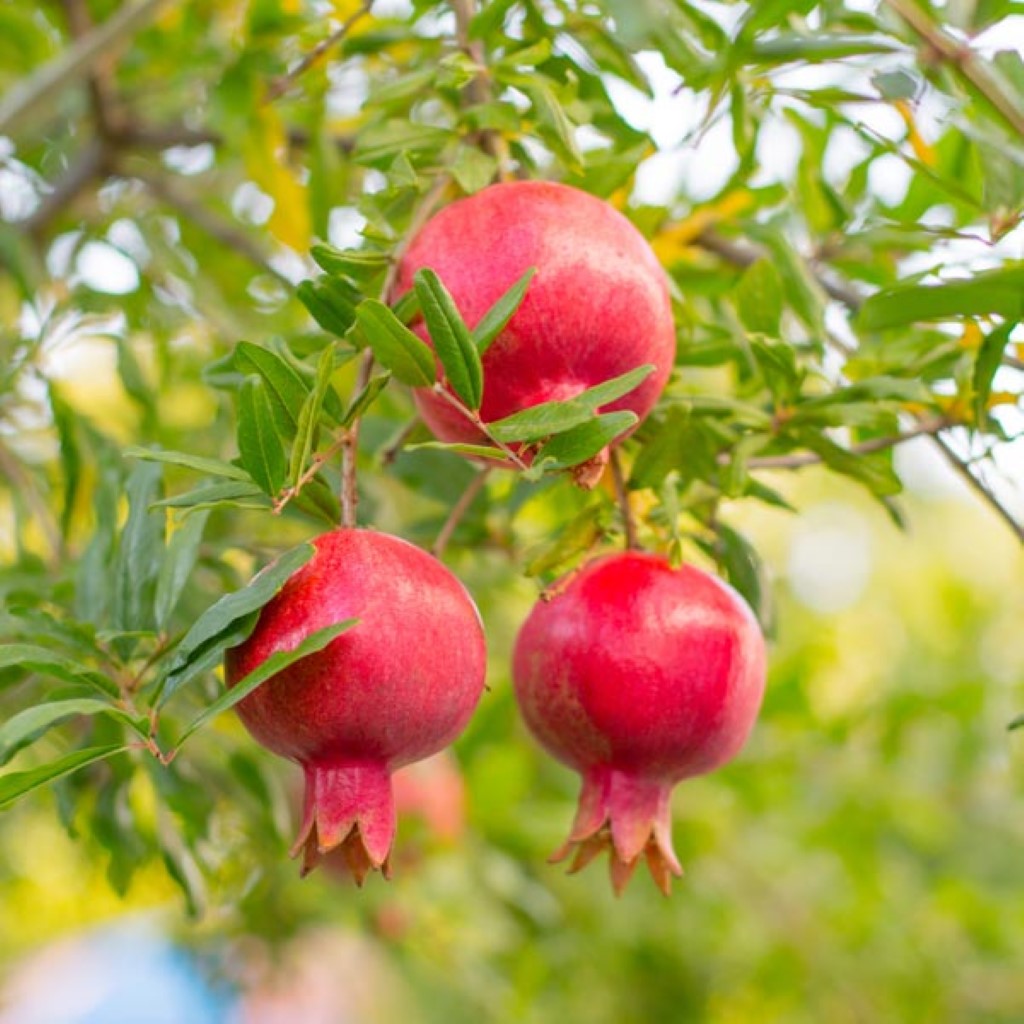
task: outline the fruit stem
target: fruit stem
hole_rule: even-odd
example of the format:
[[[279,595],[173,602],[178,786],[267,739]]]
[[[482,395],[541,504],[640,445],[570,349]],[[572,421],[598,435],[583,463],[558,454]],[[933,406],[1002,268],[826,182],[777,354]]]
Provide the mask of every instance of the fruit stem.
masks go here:
[[[625,545],[627,550],[636,550],[640,548],[637,533],[637,528],[629,498],[619,454],[616,449],[611,449],[610,454],[610,465],[617,501],[619,505],[622,517],[625,536]]]
[[[440,558],[455,530],[483,488],[491,472],[491,467],[483,467],[475,475],[451,510],[436,539],[432,549],[433,556]]]
[[[357,524],[358,491],[357,476],[357,455],[360,426],[360,418],[356,417],[341,438],[342,465],[340,498],[342,514],[342,527],[355,528]],[[371,349],[367,348],[362,357],[355,389],[356,395],[366,387],[372,372],[374,357]]]

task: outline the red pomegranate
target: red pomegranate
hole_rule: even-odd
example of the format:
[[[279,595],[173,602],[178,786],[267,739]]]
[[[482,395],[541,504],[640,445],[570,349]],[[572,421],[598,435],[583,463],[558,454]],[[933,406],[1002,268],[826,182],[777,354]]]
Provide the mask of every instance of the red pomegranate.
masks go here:
[[[572,871],[580,869],[605,847],[610,848],[612,886],[620,893],[644,854],[656,884],[668,895],[672,875],[682,873],[671,842],[670,793],[679,780],[713,770],[733,758],[744,744],[759,710],[765,683],[765,651],[761,632],[749,608],[731,588],[694,566],[672,568],[664,557],[632,552],[599,557],[552,588],[553,598],[537,603],[517,638],[513,671],[517,698],[527,725],[550,754],[582,774],[583,784],[576,819],[567,843],[551,859],[560,861],[575,849]]]
[[[489,423],[541,402],[569,399],[584,390],[648,363],[656,368],[637,388],[601,411],[633,410],[641,419],[648,414],[666,384],[674,359],[675,332],[665,273],[647,242],[630,221],[605,201],[575,188],[550,182],[522,181],[494,185],[441,209],[417,234],[400,262],[394,298],[410,289],[417,270],[428,266],[440,276],[468,325],[474,328],[488,309],[531,267],[537,268],[523,301],[504,331],[483,354],[484,390],[480,418]],[[459,411],[426,389],[414,393],[421,416],[435,435],[444,441],[480,442],[479,433]],[[429,341],[425,327],[418,326],[419,335]]]
[[[252,735],[265,747],[302,765],[305,775],[304,816],[292,856],[304,850],[303,874],[314,868],[320,855],[340,846],[354,878],[360,883],[371,869],[381,869],[386,876],[396,820],[390,773],[398,767],[426,758],[451,743],[465,726],[481,694],[485,675],[485,640],[478,611],[461,583],[436,559],[402,539],[368,530],[342,528],[316,538],[314,555],[263,609],[253,633],[245,642],[226,653],[227,683],[232,686],[277,651],[290,650],[314,631],[353,617],[360,621],[320,651],[288,666],[239,703],[237,712]]]

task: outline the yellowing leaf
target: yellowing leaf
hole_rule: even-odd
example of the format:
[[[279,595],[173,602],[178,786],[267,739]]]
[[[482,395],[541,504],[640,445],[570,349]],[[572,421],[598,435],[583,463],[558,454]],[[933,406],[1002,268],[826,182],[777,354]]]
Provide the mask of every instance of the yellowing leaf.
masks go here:
[[[717,201],[692,211],[687,218],[661,231],[652,241],[652,247],[662,263],[668,265],[688,259],[690,255],[687,251],[689,245],[705,231],[719,223],[732,221],[755,205],[753,196],[747,189],[735,189]]]
[[[918,130],[912,109],[906,100],[897,100],[894,105],[907,127],[907,139],[917,159],[926,166],[933,167],[937,161],[937,155],[934,147],[925,141]]]
[[[965,323],[963,332],[958,341],[959,346],[964,349],[971,350],[977,350],[980,346],[983,340],[983,334],[975,321],[969,321]]]
[[[246,145],[246,166],[251,177],[274,201],[274,209],[267,225],[271,234],[279,241],[297,251],[304,252],[310,246],[312,230],[307,187],[298,177],[288,161],[288,144],[284,123],[273,106],[266,104],[259,108],[253,131]]]

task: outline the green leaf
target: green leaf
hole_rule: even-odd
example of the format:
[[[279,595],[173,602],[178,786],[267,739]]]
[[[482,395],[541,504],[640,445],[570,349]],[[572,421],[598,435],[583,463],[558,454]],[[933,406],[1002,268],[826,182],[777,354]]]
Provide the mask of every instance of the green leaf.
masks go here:
[[[415,288],[426,325],[449,384],[470,410],[478,410],[482,399],[483,379],[479,354],[471,333],[461,316],[451,296],[436,273],[427,267],[415,273]]]
[[[103,674],[42,647],[20,643],[0,645],[0,669],[14,667],[71,683],[83,683],[106,694],[119,695],[118,687]]]
[[[759,259],[744,271],[736,287],[737,310],[741,320],[748,331],[778,337],[781,325],[783,288],[781,279],[773,263],[767,259]]]
[[[327,244],[315,244],[311,250],[312,258],[326,273],[336,275],[348,275],[361,281],[370,279],[387,268],[391,261],[391,256],[387,253],[368,250],[343,250]]]
[[[887,453],[859,455],[834,443],[822,435],[809,433],[801,436],[801,443],[819,456],[828,467],[860,482],[878,497],[894,496],[902,491],[902,484],[886,457]]]
[[[943,320],[963,316],[998,315],[1014,320],[1024,319],[1024,264],[1015,264],[994,270],[977,273],[969,278],[932,285],[904,285],[882,291],[867,299],[856,318],[857,325],[864,330],[879,330],[902,326],[919,321]]]
[[[334,358],[335,346],[333,342],[323,350],[319,359],[316,380],[313,388],[306,397],[299,414],[295,438],[292,445],[287,479],[292,487],[297,487],[300,479],[310,458],[319,430],[321,413],[334,369]]]
[[[532,554],[525,566],[525,575],[532,577],[557,571],[569,562],[590,550],[601,539],[608,527],[608,507],[599,503],[587,506],[573,519],[562,528],[554,539],[544,544]]]
[[[241,642],[255,624],[257,614],[282,588],[291,576],[313,557],[314,549],[311,544],[303,544],[283,554],[259,572],[244,588],[222,597],[196,620],[179,645],[171,668],[162,686],[158,701],[160,706],[199,672],[192,671],[199,660],[213,651],[215,664],[225,647]]]
[[[254,375],[247,378],[239,392],[238,405],[238,442],[241,462],[254,481],[266,494],[273,496],[280,490],[286,478],[287,468],[280,438],[278,434],[272,406],[263,378]]]
[[[165,630],[195,565],[209,512],[203,511],[186,519],[174,532],[166,547],[157,580],[155,600],[155,618],[157,629]]]
[[[506,455],[498,447],[487,445],[477,445],[459,442],[452,442],[429,441],[406,445],[403,450],[409,452],[420,450],[439,450],[448,451],[463,455],[500,461],[510,461]]]
[[[728,581],[747,602],[767,635],[771,636],[774,628],[774,611],[772,603],[772,590],[764,564],[757,550],[746,538],[726,524],[719,521],[716,526],[720,544],[718,550]]]
[[[542,403],[488,424],[488,432],[501,442],[533,442],[574,428],[591,420],[598,408],[628,394],[654,370],[654,365],[647,364],[592,388],[567,401]]]
[[[320,327],[327,331],[343,338],[356,320],[356,312],[362,296],[356,288],[340,277],[321,277],[301,282],[296,289],[296,294]]]
[[[180,466],[198,471],[206,475],[223,477],[242,482],[251,483],[251,477],[242,468],[220,460],[171,451],[134,446],[130,446],[123,450],[125,456],[143,460]]]
[[[974,366],[972,380],[973,384],[975,420],[983,428],[988,422],[988,404],[991,393],[993,379],[1001,364],[1004,352],[1012,332],[1017,327],[1017,321],[1008,321],[987,334],[978,351]]]
[[[1024,713],[1011,720],[1007,727],[1008,731],[1012,731],[1024,727]]]
[[[574,127],[550,87],[543,81],[536,78],[523,79],[521,86],[529,95],[539,123],[547,128],[549,137],[561,157],[573,171],[582,171],[583,158],[576,141]]]
[[[355,626],[360,620],[353,618],[317,630],[309,635],[292,651],[277,651],[236,684],[227,690],[190,723],[176,744],[178,750],[191,735],[218,715],[234,706],[250,694],[259,686],[290,665],[323,649],[340,635]]]
[[[373,376],[353,399],[343,415],[341,426],[347,427],[356,419],[362,416],[386,387],[390,381],[392,376],[391,371]]]
[[[436,378],[435,357],[429,346],[403,324],[386,304],[374,299],[365,299],[355,312],[360,331],[379,362],[393,373],[398,380],[413,387],[431,386]]]
[[[638,422],[638,417],[633,411],[625,410],[603,414],[579,426],[559,434],[542,447],[535,457],[535,464],[541,464],[548,460],[554,460],[558,467],[569,467],[577,465],[593,457],[623,433]]]
[[[119,540],[114,572],[114,620],[116,628],[127,631],[148,629],[153,625],[156,581],[163,555],[166,514],[163,509],[151,507],[161,494],[162,469],[159,465],[142,462],[134,468],[126,484],[129,514]]]
[[[185,509],[190,512],[222,506],[229,506],[247,508],[261,508],[270,506],[266,496],[256,485],[250,482],[231,481],[226,483],[203,485],[184,493],[155,503],[157,507]]]
[[[476,146],[465,145],[460,148],[452,166],[452,174],[459,185],[466,193],[471,194],[477,192],[491,183],[498,168],[498,161],[492,156],[483,152]]]
[[[291,438],[297,429],[299,413],[308,395],[310,388],[294,367],[279,355],[269,349],[242,341],[235,347],[234,364],[238,371],[248,376],[255,375],[262,378],[272,406],[278,432],[285,438]]]
[[[33,769],[0,775],[0,809],[7,807],[22,796],[40,787],[98,761],[106,759],[127,749],[123,744],[113,744],[82,749],[74,752],[46,765]]]
[[[6,764],[18,751],[54,726],[72,717],[102,714],[109,715],[127,724],[141,735],[146,736],[146,718],[134,719],[126,712],[105,701],[93,698],[79,698],[55,701],[30,707],[10,717],[0,727],[0,765]]]
[[[523,301],[530,283],[536,272],[536,267],[530,267],[490,308],[484,315],[473,330],[472,334],[480,356],[484,354],[505,328]]]

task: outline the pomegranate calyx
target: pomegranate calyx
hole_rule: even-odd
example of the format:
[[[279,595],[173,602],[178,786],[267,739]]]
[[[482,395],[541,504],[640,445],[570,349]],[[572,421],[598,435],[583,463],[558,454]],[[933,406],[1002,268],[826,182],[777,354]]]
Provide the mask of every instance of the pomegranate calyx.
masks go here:
[[[672,846],[670,810],[671,782],[648,778],[603,766],[585,772],[576,816],[568,841],[549,858],[553,864],[573,855],[569,873],[578,872],[606,849],[609,853],[611,881],[616,894],[620,896],[643,856],[655,883],[666,896],[670,894],[672,876],[681,876],[683,872]]]

